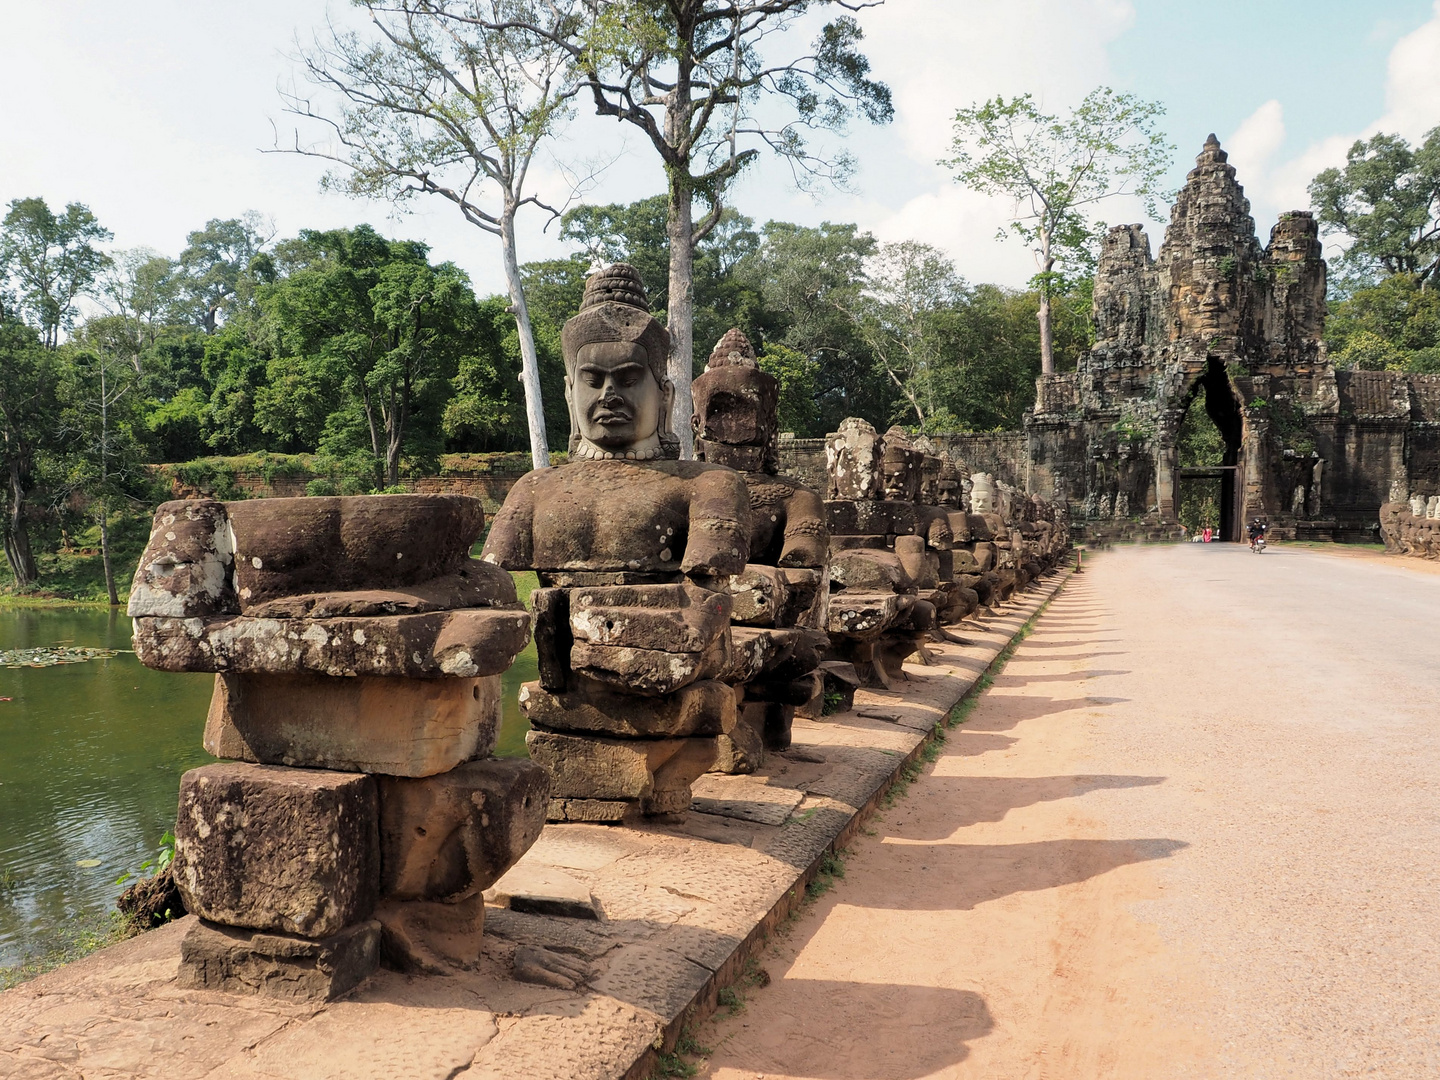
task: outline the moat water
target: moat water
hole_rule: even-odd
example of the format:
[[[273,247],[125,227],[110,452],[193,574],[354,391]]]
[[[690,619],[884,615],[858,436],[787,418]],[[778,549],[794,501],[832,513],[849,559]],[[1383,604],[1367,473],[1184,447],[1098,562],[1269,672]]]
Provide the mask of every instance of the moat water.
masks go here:
[[[121,652],[112,658],[43,668],[0,668],[0,721],[0,967],[12,965],[81,922],[113,911],[117,877],[153,857],[162,835],[174,825],[179,778],[185,770],[213,760],[200,746],[214,676],[156,672],[141,666],[131,652]],[[131,621],[121,612],[81,608],[0,609],[0,650],[65,645],[123,650],[131,648]],[[537,677],[533,644],[505,674],[505,715],[498,754],[523,757],[526,725],[516,701],[520,683]]]

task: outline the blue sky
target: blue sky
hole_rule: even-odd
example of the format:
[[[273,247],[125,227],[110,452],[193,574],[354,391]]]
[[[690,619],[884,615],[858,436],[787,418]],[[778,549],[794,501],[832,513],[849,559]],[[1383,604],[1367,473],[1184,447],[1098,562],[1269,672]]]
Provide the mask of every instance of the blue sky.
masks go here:
[[[1059,111],[1102,83],[1166,103],[1179,183],[1208,131],[1220,135],[1253,201],[1262,240],[1278,211],[1306,205],[1305,185],[1318,169],[1339,162],[1352,139],[1383,128],[1417,138],[1440,121],[1440,0],[1209,0],[889,0],[861,17],[876,75],[894,87],[898,120],[885,130],[857,127],[846,141],[863,165],[855,191],[814,198],[791,190],[784,169],[765,163],[743,179],[734,197],[740,210],[758,219],[855,221],[885,240],[919,238],[945,248],[969,279],[1021,284],[1033,271],[1029,252],[995,237],[1009,206],[956,188],[935,161],[946,151],[954,109],[995,94],[1033,93]],[[293,78],[292,43],[331,16],[344,23],[355,15],[339,0],[249,0],[243,5],[206,0],[69,0],[65,3],[0,2],[0,201],[40,193],[54,205],[84,201],[116,232],[116,247],[145,245],[173,254],[205,219],[255,209],[272,216],[280,233],[370,221],[388,233],[426,240],[438,257],[456,260],[486,291],[500,286],[498,246],[439,203],[393,220],[387,207],[320,192],[316,162],[258,152],[286,129],[275,86]],[[655,159],[635,137],[582,113],[556,151],[564,158],[614,158],[589,199],[626,202],[661,189]],[[534,216],[522,227],[521,258],[551,257],[565,250]],[[560,172],[547,166],[538,175],[542,191],[554,198],[565,194]],[[1138,207],[1117,202],[1101,211],[1110,222],[1140,219]]]

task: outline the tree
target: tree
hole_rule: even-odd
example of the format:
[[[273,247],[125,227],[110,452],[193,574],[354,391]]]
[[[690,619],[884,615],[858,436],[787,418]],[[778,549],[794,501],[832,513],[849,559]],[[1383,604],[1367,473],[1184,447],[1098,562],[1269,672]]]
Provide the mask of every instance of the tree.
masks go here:
[[[578,27],[576,0],[355,0],[368,11],[378,41],[332,29],[328,40],[303,55],[311,81],[338,92],[345,102],[338,121],[322,116],[310,101],[290,95],[291,111],[329,124],[341,149],[337,152],[295,146],[298,151],[340,162],[346,171],[328,182],[354,195],[389,198],[402,205],[416,194],[436,195],[451,201],[471,224],[499,238],[512,312],[518,328],[533,467],[547,467],[549,455],[537,352],[516,248],[515,219],[520,209],[530,203],[560,215],[526,190],[531,164],[540,146],[570,114],[577,87],[567,43]]]
[[[467,276],[452,264],[428,265],[426,246],[417,242],[386,240],[367,225],[350,230],[306,231],[276,252],[290,272],[257,292],[275,351],[265,367],[265,385],[254,389],[254,418],[261,428],[273,434],[294,433],[299,443],[337,451],[353,448],[358,440],[369,447],[382,486],[398,484],[401,451],[438,450],[443,398],[476,329],[476,303]]]
[[[56,216],[42,197],[14,199],[0,227],[0,268],[19,285],[19,310],[40,328],[43,345],[51,350],[58,346],[60,331],[73,325],[76,299],[91,286],[108,260],[94,245],[112,239],[112,233],[101,225],[90,210],[81,203],[68,203],[63,214]]]
[[[1007,100],[1001,96],[956,112],[951,157],[940,162],[956,171],[956,182],[980,192],[1014,199],[1015,217],[1009,228],[1033,247],[1038,272],[1032,282],[1041,297],[1038,312],[1042,374],[1055,373],[1051,297],[1066,287],[1066,275],[1090,273],[1095,235],[1101,226],[1088,220],[1089,208],[1106,199],[1125,194],[1141,197],[1152,217],[1158,216],[1159,184],[1174,148],[1154,126],[1165,107],[1105,88],[1096,88],[1064,119],[1043,113],[1029,94]]]
[[[815,415],[793,429],[801,436],[821,436],[836,429],[846,416],[888,417],[896,394],[892,383],[879,368],[852,315],[867,281],[867,261],[878,248],[875,239],[852,224],[825,223],[816,228],[771,221],[763,227],[757,249],[738,263],[733,276],[753,290],[758,298],[757,310],[741,323],[765,354],[773,343],[798,351],[814,369]]]
[[[112,515],[141,475],[142,450],[135,434],[135,411],[138,404],[138,372],[129,351],[129,329],[121,316],[101,316],[87,321],[78,342],[66,346],[60,358],[60,399],[62,403],[58,433],[62,478],[52,497],[60,505],[76,493],[85,497],[99,527],[103,568],[109,605],[116,606],[119,602],[111,550],[109,523]]]
[[[220,316],[234,304],[246,273],[255,259],[274,235],[273,226],[254,210],[238,218],[209,220],[203,229],[188,233],[186,246],[178,261],[184,274],[184,285],[196,312],[196,320],[207,334],[213,334],[219,324]]]
[[[1425,287],[1418,274],[1397,272],[1372,285],[1353,289],[1348,296],[1332,300],[1326,327],[1326,344],[1337,367],[1367,370],[1392,370],[1419,373],[1432,372],[1440,366],[1440,290]]]
[[[56,405],[53,357],[44,349],[39,333],[13,316],[0,316],[0,437],[0,465],[4,472],[4,517],[0,525],[6,558],[17,587],[26,588],[36,583],[38,573],[30,541],[26,508],[27,498],[32,486],[37,454],[50,444]]]
[[[1309,185],[1311,200],[1323,229],[1348,235],[1351,243],[1337,259],[1338,266],[1372,279],[1377,273],[1413,275],[1423,289],[1440,271],[1440,127],[1435,127],[1415,149],[1399,135],[1376,134],[1367,141],[1358,139],[1349,149],[1344,169],[1326,168]]]
[[[787,160],[798,183],[822,179],[843,182],[853,170],[854,160],[842,151],[825,158],[811,153],[807,137],[819,130],[841,131],[854,110],[876,124],[888,122],[894,114],[888,87],[869,78],[869,62],[857,48],[864,35],[855,19],[846,14],[825,25],[809,51],[777,60],[772,40],[816,8],[859,9],[878,5],[882,0],[576,0],[584,20],[562,29],[518,17],[504,22],[471,16],[464,20],[491,30],[520,28],[567,51],[598,113],[638,127],[659,158],[666,179],[668,256],[667,321],[671,336],[670,376],[675,386],[675,426],[684,458],[693,455],[691,383],[695,356],[693,271],[697,244],[721,222],[727,186],[766,146]],[[703,207],[699,221],[694,216],[696,202]]]
[[[882,245],[870,261],[868,285],[852,313],[861,334],[870,347],[878,363],[915,414],[917,425],[924,430],[936,409],[935,386],[964,286],[951,261],[935,247],[912,240]]]

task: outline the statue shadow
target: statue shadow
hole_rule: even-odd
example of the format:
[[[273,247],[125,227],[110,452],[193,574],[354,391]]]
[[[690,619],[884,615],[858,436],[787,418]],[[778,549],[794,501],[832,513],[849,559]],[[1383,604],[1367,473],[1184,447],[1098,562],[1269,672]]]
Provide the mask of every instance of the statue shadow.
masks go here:
[[[917,844],[880,844],[876,871],[893,884],[884,899],[865,906],[882,910],[970,910],[981,904],[1021,892],[1037,892],[1086,881],[1121,867],[1169,857],[1189,846],[1185,841],[1161,838],[1113,839],[1060,839],[1011,844],[960,844],[945,842]]]
[[[1118,698],[1101,699],[1088,697],[1068,698],[1043,697],[1031,694],[990,696],[993,690],[981,699],[981,706],[966,721],[961,730],[984,731],[1001,731],[1010,730],[1024,721],[1100,705],[1116,704],[1130,699]],[[1008,685],[1002,678],[997,678],[994,689],[1004,689],[1009,685],[1022,686],[1024,681]]]
[[[1027,675],[1017,672],[1011,675],[1011,670],[1007,668],[1006,674],[996,681],[1014,679],[1012,684],[1021,686],[1037,683],[1050,683],[1078,681],[1093,677],[1108,676],[1119,676],[1131,674],[1131,669],[1086,669],[1078,672],[1043,675]]]
[[[926,803],[925,815],[887,826],[886,835],[895,839],[925,841],[943,840],[953,836],[956,830],[979,824],[1002,821],[1011,810],[1082,796],[1097,791],[1156,786],[1165,782],[1166,777],[1129,775],[1081,775],[1038,777],[937,776],[932,774],[923,780]]]
[[[757,1040],[733,1051],[746,1075],[794,1075],[820,1080],[914,1080],[944,1074],[970,1056],[970,1044],[991,1034],[996,1025],[984,997],[972,991],[889,983],[870,983],[785,977],[777,979],[756,995],[765,1019],[764,1030],[751,1037]]]

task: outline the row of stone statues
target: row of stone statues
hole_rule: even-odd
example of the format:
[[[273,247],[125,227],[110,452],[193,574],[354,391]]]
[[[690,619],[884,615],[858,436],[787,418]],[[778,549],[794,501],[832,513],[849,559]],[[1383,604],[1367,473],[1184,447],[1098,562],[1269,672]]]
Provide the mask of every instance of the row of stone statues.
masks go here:
[[[1440,494],[1427,497],[1417,495],[1408,500],[1386,503],[1380,508],[1380,529],[1387,553],[1408,555],[1430,559],[1440,558]]]
[[[183,943],[183,982],[281,996],[330,997],[352,986],[383,958],[405,970],[439,970],[475,959],[483,920],[482,894],[536,839],[544,822],[666,821],[690,810],[692,784],[705,771],[748,772],[788,743],[797,708],[819,715],[829,681],[889,687],[946,627],[997,604],[1057,563],[1069,546],[1064,512],[939,455],[927,441],[850,419],[827,442],[828,485],[824,496],[777,474],[778,387],[740,331],[727,332],[693,386],[697,461],[676,461],[666,331],[649,313],[639,275],[623,264],[594,275],[562,336],[572,431],[569,463],[523,476],[492,523],[479,560],[468,557],[485,524],[478,501],[450,495],[172,502],[161,507],[130,598],[138,657],[152,667],[217,674],[204,745],[226,762],[190,771],[182,780],[176,855],[177,886],[199,922]],[[500,713],[499,677],[527,643],[533,626],[539,678],[521,688],[530,761],[493,760]],[[510,570],[537,573],[530,614],[517,602]]]

